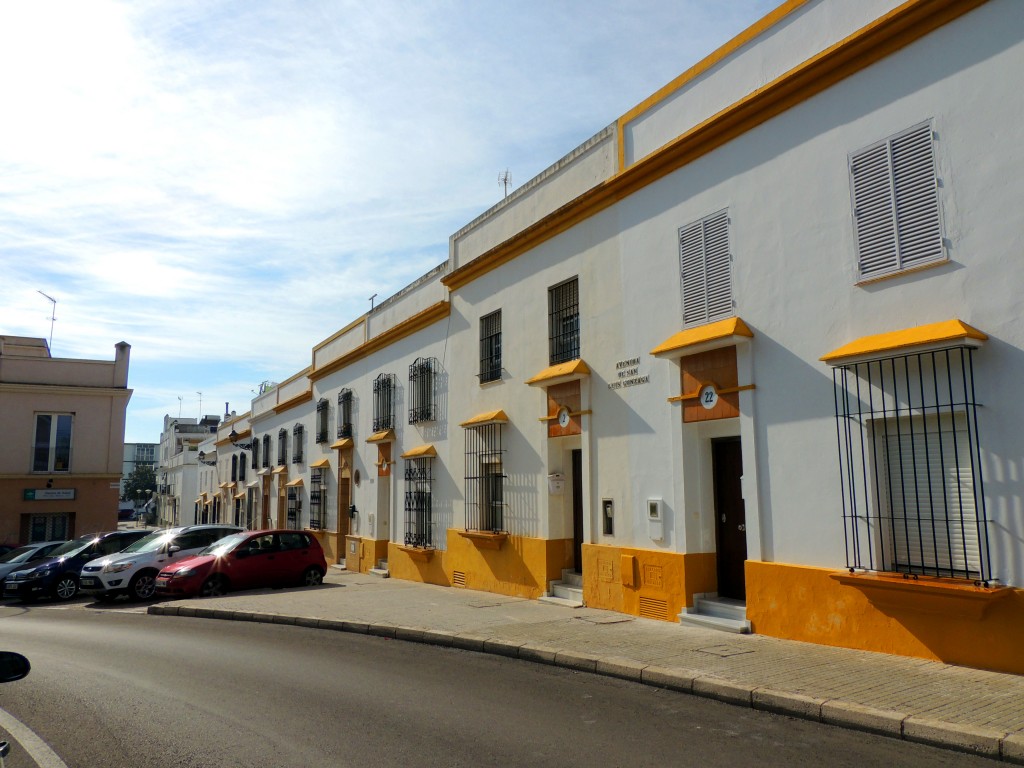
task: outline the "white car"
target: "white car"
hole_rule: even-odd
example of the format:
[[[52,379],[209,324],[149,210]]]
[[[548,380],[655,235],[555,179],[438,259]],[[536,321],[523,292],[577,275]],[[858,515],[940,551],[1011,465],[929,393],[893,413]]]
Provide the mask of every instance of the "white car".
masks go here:
[[[109,601],[122,594],[127,594],[130,598],[144,600],[153,596],[155,578],[158,572],[172,563],[197,553],[219,539],[243,530],[239,526],[217,525],[194,525],[157,531],[137,541],[116,554],[92,560],[83,567],[79,583],[81,593],[94,596],[100,601]]]

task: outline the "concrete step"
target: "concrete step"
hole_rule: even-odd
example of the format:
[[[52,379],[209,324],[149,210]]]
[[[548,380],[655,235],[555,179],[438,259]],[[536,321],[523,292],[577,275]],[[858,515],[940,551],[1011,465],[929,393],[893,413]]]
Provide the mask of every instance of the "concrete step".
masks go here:
[[[584,607],[582,586],[577,586],[572,584],[568,584],[563,581],[554,581],[549,584],[549,592],[539,600],[547,602],[572,607]]]
[[[379,560],[376,567],[370,569],[368,573],[384,578],[389,578],[390,574],[389,573],[387,560]]]
[[[563,569],[561,581],[562,583],[576,587],[582,588],[583,584],[583,579],[582,574],[570,569]]]
[[[732,633],[746,634],[751,632],[751,624],[746,618],[746,610],[745,603],[733,599],[714,597],[701,597],[694,600],[694,608],[684,608],[678,616],[679,623],[705,628],[709,628]]]
[[[584,607],[582,602],[561,598],[551,595],[546,595],[538,598],[538,602],[542,602],[555,605],[571,608],[579,608]]]

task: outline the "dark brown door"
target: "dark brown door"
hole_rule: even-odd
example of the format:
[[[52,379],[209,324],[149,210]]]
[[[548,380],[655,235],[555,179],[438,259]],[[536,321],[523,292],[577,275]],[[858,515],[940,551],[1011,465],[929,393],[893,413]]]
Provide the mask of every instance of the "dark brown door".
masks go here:
[[[582,567],[583,522],[582,465],[582,452],[579,448],[571,451],[571,467],[573,530],[573,546],[574,558],[573,567],[576,573],[581,573]]]
[[[745,511],[741,488],[742,466],[741,444],[738,437],[712,441],[712,449],[715,505],[718,593],[722,597],[745,600],[744,564],[747,556],[746,541]]]

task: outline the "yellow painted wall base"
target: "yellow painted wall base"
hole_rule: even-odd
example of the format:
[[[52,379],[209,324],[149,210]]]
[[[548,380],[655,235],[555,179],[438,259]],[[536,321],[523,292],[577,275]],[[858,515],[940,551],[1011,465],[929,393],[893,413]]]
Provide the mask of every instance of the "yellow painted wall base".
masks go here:
[[[345,545],[344,558],[347,570],[359,573],[367,573],[376,566],[378,561],[386,558],[388,554],[388,540],[377,540],[350,535],[345,537]]]
[[[715,553],[673,553],[650,550],[583,544],[583,561],[584,601],[587,606],[667,621],[675,621],[682,608],[693,605],[693,595],[717,590]]]
[[[1024,675],[1024,654],[1021,650],[1021,640],[1024,636],[1024,590],[1009,590],[1005,596],[991,602],[980,617],[956,610],[957,597],[951,590],[949,611],[935,611],[935,602],[942,603],[943,597],[916,595],[912,588],[886,593],[884,601],[873,602],[863,589],[840,583],[833,577],[838,571],[802,566],[748,561],[746,565],[747,615],[755,632],[776,637],[842,647],[937,660],[954,664]]]
[[[329,565],[341,562],[345,558],[344,551],[344,536],[340,535],[337,531],[329,531],[311,530],[307,529],[306,532],[313,536],[322,546],[326,560]]]
[[[401,548],[398,544],[393,543],[389,545],[388,556],[389,575],[393,578],[417,582],[447,586],[452,586],[444,567],[445,553],[440,550],[422,550],[418,553],[411,553]]]

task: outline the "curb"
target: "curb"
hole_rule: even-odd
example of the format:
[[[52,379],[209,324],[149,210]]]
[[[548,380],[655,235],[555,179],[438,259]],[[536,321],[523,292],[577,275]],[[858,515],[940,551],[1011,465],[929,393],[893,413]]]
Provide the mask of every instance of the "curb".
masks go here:
[[[1011,733],[975,726],[940,721],[840,700],[825,700],[790,692],[738,683],[692,670],[660,667],[619,656],[604,657],[529,643],[521,643],[469,633],[455,633],[442,630],[256,612],[158,604],[149,606],[147,614],[301,626],[310,628],[367,635],[496,655],[622,679],[776,714],[977,755],[1024,766],[1024,731]]]

